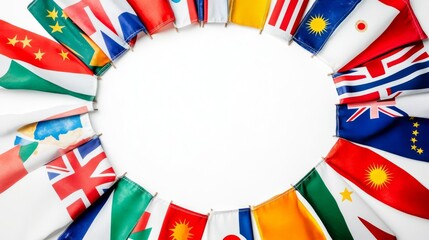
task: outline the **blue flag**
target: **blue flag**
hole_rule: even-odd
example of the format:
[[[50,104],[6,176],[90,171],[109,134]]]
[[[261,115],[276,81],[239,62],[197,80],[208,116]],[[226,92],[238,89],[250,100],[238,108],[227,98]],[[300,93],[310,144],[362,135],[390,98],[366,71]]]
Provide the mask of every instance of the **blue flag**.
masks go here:
[[[204,20],[204,0],[193,0],[195,1],[195,5],[197,10],[198,20],[199,22],[203,22]]]
[[[333,0],[316,0],[316,1],[301,22],[293,38],[299,45],[316,55],[323,47],[332,34],[341,23],[353,10],[361,0],[339,0],[341,1]]]
[[[337,106],[337,136],[354,142],[372,147],[395,154],[408,158],[416,160],[429,162],[429,138],[424,134],[429,134],[429,119],[413,117],[408,116],[407,113],[401,110],[395,106],[383,105],[384,101],[373,102],[371,106],[351,107],[355,104]],[[404,117],[397,117],[402,115]]]

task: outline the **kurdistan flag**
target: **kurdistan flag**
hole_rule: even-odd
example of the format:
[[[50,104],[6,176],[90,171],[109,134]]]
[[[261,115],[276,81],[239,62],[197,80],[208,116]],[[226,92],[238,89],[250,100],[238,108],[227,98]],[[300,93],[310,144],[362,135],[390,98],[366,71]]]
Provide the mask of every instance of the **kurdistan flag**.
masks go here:
[[[110,60],[107,56],[86,34],[81,31],[56,3],[52,0],[34,0],[28,7],[28,9],[47,32],[60,43],[67,48],[73,53],[90,69],[98,76],[102,75],[111,65]]]
[[[67,49],[55,42],[42,36],[10,24],[4,21],[0,20],[0,88],[11,89],[15,89],[32,90],[71,95],[78,98],[91,101],[95,98],[97,87],[97,80],[91,71],[72,53]],[[59,32],[61,28],[54,26]]]
[[[102,147],[99,139],[96,138],[54,160],[45,166],[39,168],[26,176],[2,194],[0,194],[0,224],[1,228],[0,239],[44,239],[52,233],[59,230],[68,225],[100,197],[116,182],[116,175]]]
[[[364,201],[356,194],[347,182],[343,179],[330,167],[326,163],[322,162],[302,179],[295,187],[312,206],[315,211],[322,221],[327,230],[333,239],[340,239],[344,240],[351,239],[380,239],[387,240],[396,238],[392,232]]]
[[[152,195],[136,183],[125,177],[124,177],[111,188],[109,192],[105,194],[94,204],[73,222],[59,238],[59,240],[76,239],[86,240],[100,239],[107,240],[109,239],[122,240],[127,238],[137,223],[152,198]]]
[[[33,123],[22,127],[16,131],[14,142],[8,142],[1,138],[0,143],[11,148],[0,154],[0,189],[0,193],[5,191],[29,173],[33,171],[74,148],[90,140],[96,134],[92,128],[88,114],[83,114]]]

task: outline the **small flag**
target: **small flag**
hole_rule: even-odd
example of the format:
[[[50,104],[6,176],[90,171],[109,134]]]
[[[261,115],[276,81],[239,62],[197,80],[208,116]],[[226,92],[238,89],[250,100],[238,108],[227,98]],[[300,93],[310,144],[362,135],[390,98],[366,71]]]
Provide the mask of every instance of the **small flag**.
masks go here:
[[[143,214],[127,240],[158,240],[163,222],[170,204],[162,199],[158,197],[154,197]]]
[[[228,21],[228,13],[229,9],[228,0],[204,0],[204,22],[207,23],[227,23]]]
[[[362,0],[345,0],[341,1],[321,0],[316,0],[309,11],[302,20],[294,35],[294,39],[299,45],[316,55],[323,47],[327,41],[338,27],[361,1]]]
[[[179,29],[189,25],[198,21],[198,18],[195,5],[194,0],[169,0],[169,2],[174,13],[175,17],[175,21],[174,23],[175,27]]]
[[[337,105],[337,136],[358,143],[373,147],[411,159],[429,162],[429,139],[423,136],[429,132],[429,119],[423,118],[408,117],[408,115],[395,106],[395,100],[388,100],[386,101],[359,104]]]
[[[136,183],[125,177],[116,183],[107,194],[106,193],[92,205],[69,226],[66,230],[59,238],[59,240],[76,239],[84,240],[101,239],[105,240],[112,239],[120,240],[127,239],[140,217],[144,212],[153,196]]]
[[[270,6],[270,0],[231,0],[230,4],[230,8],[229,21],[236,24],[255,28],[262,29],[265,23]]]
[[[180,239],[201,239],[204,232],[207,221],[207,215],[200,214],[186,209],[176,205],[172,203],[169,207],[165,216],[159,237],[159,239],[171,240]]]
[[[376,59],[369,61],[362,66],[342,73],[335,73],[333,77],[337,92],[340,97],[340,103],[364,102],[369,101],[389,99],[395,96],[401,96],[429,91],[429,84],[427,80],[429,73],[429,67],[428,40],[423,43],[420,42],[416,44],[398,49]]]
[[[50,234],[61,229],[70,223],[114,184],[116,177],[114,170],[107,159],[100,142],[98,138],[92,140],[44,166],[30,173],[2,194],[0,196],[0,210],[3,214],[0,215],[0,223],[2,227],[2,231],[0,231],[0,239],[44,239]],[[10,206],[20,206],[11,208]]]
[[[95,134],[90,122],[88,114],[84,114],[33,123],[25,126],[17,130],[14,142],[4,142],[4,146],[10,146],[10,149],[0,154],[0,164],[3,168],[0,168],[0,193],[5,191],[29,173],[33,171],[72,149],[90,140]]]
[[[264,31],[268,31],[270,33],[286,40],[290,40],[298,27],[301,20],[308,5],[309,0],[273,0],[272,3],[271,9],[264,27]]]
[[[113,24],[106,25],[105,23],[111,23],[107,14],[100,1],[96,0],[79,0],[75,1],[65,0],[54,0],[63,10],[68,17],[86,34],[95,42],[112,61],[117,59],[129,49],[127,42],[111,29],[114,29]],[[114,25],[118,26],[119,22]],[[106,3],[110,1],[102,1]],[[112,5],[110,2],[110,8]],[[128,20],[122,20],[123,22]]]
[[[253,234],[251,214],[251,210],[248,208],[244,209],[235,210],[229,211],[217,211],[210,213],[208,220],[205,234],[208,240],[233,239],[254,240]]]
[[[290,190],[273,198],[257,206],[252,210],[258,229],[258,233],[261,239],[305,239],[312,240],[327,239],[321,227],[318,222],[298,198],[295,190]]]
[[[2,67],[0,74],[0,88],[32,90],[64,94],[91,101],[95,98],[97,87],[97,80],[93,75],[92,71],[89,69],[76,57],[67,49],[55,42],[42,36],[10,24],[4,21],[0,21],[0,64]],[[60,27],[53,26],[59,31]]]
[[[193,0],[195,1],[196,11],[197,9],[198,20],[199,22],[203,22],[204,20],[204,16],[205,4],[204,6],[205,0]]]
[[[427,203],[429,200],[429,190],[410,174],[387,159],[366,148],[358,146],[343,139],[339,139],[326,158],[326,163],[337,172],[368,194],[383,203],[400,211],[429,220],[429,206]]]
[[[308,173],[295,187],[311,205],[323,223],[333,240],[334,239],[375,239],[393,240],[396,239],[393,233],[387,226],[353,189],[348,183],[331,168],[324,161]]]
[[[52,0],[34,0],[28,7],[28,9],[47,32],[56,40],[69,50],[84,63],[87,67],[91,69],[95,75],[100,76],[111,66],[110,60],[104,52],[84,33],[79,29],[56,3]],[[58,28],[54,30],[54,28],[58,22]],[[57,30],[61,28],[61,32]]]
[[[146,0],[128,0],[129,3],[135,11],[146,27],[149,34],[153,34],[160,31],[163,28],[175,21],[175,17],[172,9],[170,5],[169,0],[160,0],[156,1]],[[186,1],[182,0],[180,1]]]

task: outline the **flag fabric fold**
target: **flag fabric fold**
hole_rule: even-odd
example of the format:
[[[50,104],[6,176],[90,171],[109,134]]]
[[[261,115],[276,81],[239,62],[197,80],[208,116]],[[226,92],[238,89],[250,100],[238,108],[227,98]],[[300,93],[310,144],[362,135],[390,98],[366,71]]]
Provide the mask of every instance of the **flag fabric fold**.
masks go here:
[[[429,219],[429,206],[427,203],[429,200],[429,190],[421,183],[409,173],[392,162],[385,158],[364,147],[359,146],[343,139],[339,139],[327,156],[325,162],[337,172],[369,195],[381,202],[389,206],[405,213],[425,219]]]
[[[97,87],[97,80],[90,69],[85,66],[78,58],[67,49],[56,42],[34,33],[0,20],[0,88],[9,89],[17,89],[41,91],[69,95],[86,100],[91,101],[95,98]]]
[[[429,139],[423,136],[429,131],[429,119],[425,118],[408,117],[408,115],[395,106],[395,100],[387,101],[358,104],[341,105],[337,106],[337,136],[351,141],[373,147],[411,159],[428,162],[429,150]]]
[[[69,226],[59,238],[59,240],[76,239],[86,239],[90,240],[95,239],[111,239],[122,240],[127,238],[137,223],[140,217],[144,212],[152,197],[152,195],[136,183],[124,176],[106,193],[92,205]]]
[[[248,207],[244,209],[242,209],[227,211],[215,211],[210,213],[208,220],[206,229],[204,235],[208,240],[229,239],[233,239],[254,240],[251,215],[251,211]]]
[[[429,17],[426,12],[426,9],[429,9],[429,2],[424,0],[410,0],[410,3],[411,7],[415,14],[417,19],[426,35],[428,35],[429,33]]]
[[[170,203],[160,198],[155,196],[151,201],[148,206],[146,210],[142,215],[139,220],[137,224],[128,238],[128,240],[158,240],[160,235],[162,225],[168,209],[169,209]]]
[[[100,76],[111,67],[110,60],[104,52],[84,33],[78,28],[58,5],[52,0],[34,0],[28,7],[28,9],[35,18],[50,35],[61,44],[68,49],[88,67],[95,75]]]
[[[265,23],[270,6],[270,0],[230,0],[230,6],[229,21],[236,24],[244,26],[253,27],[253,28],[262,29]]]
[[[113,185],[116,179],[116,175],[105,154],[101,146],[100,140],[96,138],[75,149],[30,173],[2,194],[0,194],[0,208],[2,213],[0,216],[0,223],[2,227],[0,234],[0,239],[44,239],[50,234],[64,227],[71,222]],[[20,206],[11,208],[10,206]]]
[[[274,35],[284,39],[288,41],[291,40],[293,35],[297,29],[299,24],[302,19],[309,2],[309,0],[273,0],[271,4],[271,9],[264,27],[264,31],[266,31]]]
[[[142,26],[136,27],[140,30],[129,30],[129,28],[134,28],[136,24],[136,19],[132,17],[132,14],[127,13],[122,17],[118,16],[120,9],[115,9],[114,2],[112,1],[103,1],[103,6],[100,0],[54,0],[63,10],[68,17],[86,34],[96,43],[109,58],[112,62],[125,53],[130,47],[126,41],[118,35],[120,34],[115,31],[119,31],[124,34],[123,36],[129,38],[128,41],[134,38],[137,33],[135,33],[143,30]],[[125,0],[116,1],[117,5],[127,6],[121,1]],[[130,33],[130,36],[125,36],[126,32]],[[122,26],[125,26],[126,31],[122,30]],[[103,9],[106,4],[109,9]],[[110,10],[108,15],[105,10]],[[116,19],[112,22],[110,19]],[[132,21],[132,23],[127,21]]]
[[[194,0],[169,0],[169,2],[174,13],[175,18],[175,22],[174,23],[175,27],[179,29],[190,25],[194,23],[198,22],[198,18]]]
[[[284,193],[274,197],[271,199],[253,208],[252,211],[257,227],[254,235],[259,236],[263,239],[277,240],[284,239],[310,239],[308,240],[328,239],[315,216],[314,217],[299,199],[295,190],[291,189]]]
[[[392,239],[397,239],[392,231],[363,200],[358,194],[353,191],[352,187],[331,168],[326,163],[322,162],[315,168],[310,171],[295,187],[310,204],[320,218],[333,240],[334,239],[383,239],[387,240]]]
[[[0,141],[5,148],[7,146],[11,148],[0,154],[0,164],[2,167],[0,170],[0,193],[5,191],[21,179],[31,172],[80,145],[90,140],[96,134],[92,128],[88,114],[84,114],[33,123],[22,127],[16,131],[14,142],[6,142]]]
[[[146,0],[127,0],[144,24],[149,34],[153,34],[159,32],[163,28],[167,26],[175,21],[175,16],[168,0],[160,0],[156,1]],[[182,0],[180,1],[186,1]]]
[[[228,15],[229,9],[228,0],[204,0],[204,22],[207,23],[227,23],[228,21]]]
[[[397,49],[383,56],[367,62],[362,66],[345,72],[333,74],[333,78],[341,103],[364,102],[369,101],[389,99],[396,96],[401,96],[425,92],[429,91],[429,82],[426,80],[429,76],[429,65],[428,40]]]

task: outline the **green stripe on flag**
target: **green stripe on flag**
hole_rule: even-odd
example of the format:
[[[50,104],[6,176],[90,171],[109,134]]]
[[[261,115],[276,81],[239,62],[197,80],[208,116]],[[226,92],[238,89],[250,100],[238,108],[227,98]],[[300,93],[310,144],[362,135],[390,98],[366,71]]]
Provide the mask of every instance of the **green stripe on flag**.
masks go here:
[[[140,218],[143,214],[147,207],[153,196],[148,192],[140,186],[124,176],[119,182],[117,187],[114,192],[112,208],[111,240],[122,240],[126,239],[130,234]]]
[[[111,65],[110,61],[108,58],[95,43],[90,40],[73,22],[63,11],[61,7],[52,0],[34,0],[28,7],[28,9],[45,30],[55,39],[72,52],[89,68],[98,76],[102,75]],[[52,26],[57,24],[62,27],[62,31],[53,31]]]
[[[150,235],[151,231],[152,228],[148,229],[146,229],[142,231],[131,234],[129,238],[127,239],[132,240],[148,240]]]
[[[0,77],[0,87],[7,89],[17,89],[32,90],[70,95],[84,100],[93,101],[95,97],[93,96],[78,93],[68,90],[50,82],[40,77],[15,61],[12,60],[9,68],[7,73]]]
[[[322,179],[316,169],[312,169],[295,187],[301,194],[310,204],[313,208],[323,223],[332,238],[332,239],[349,240],[347,239],[353,240],[351,233],[339,208],[334,198],[324,183]]]

